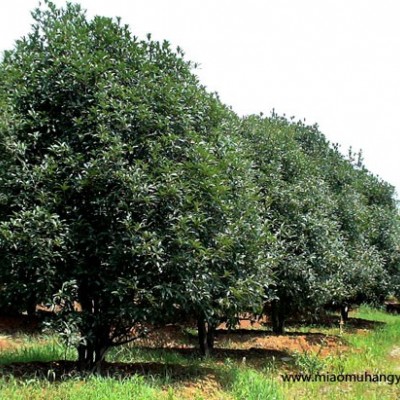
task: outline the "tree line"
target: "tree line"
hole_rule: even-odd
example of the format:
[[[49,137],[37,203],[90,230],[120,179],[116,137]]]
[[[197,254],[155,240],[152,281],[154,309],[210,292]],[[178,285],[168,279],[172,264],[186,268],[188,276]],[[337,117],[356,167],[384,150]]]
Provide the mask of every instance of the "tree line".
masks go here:
[[[52,320],[53,328],[78,350],[78,360],[82,369],[98,368],[109,348],[144,336],[150,327],[179,322],[196,321],[203,355],[212,350],[215,327],[223,320],[233,326],[242,313],[260,314],[267,303],[275,332],[283,332],[285,319],[296,313],[315,315],[325,305],[383,301],[387,295],[399,293],[399,216],[393,187],[368,171],[357,153],[344,156],[316,127],[277,114],[240,117],[197,81],[194,64],[185,59],[183,51],[151,39],[139,40],[122,21],[98,16],[90,20],[78,4],[69,4],[62,9],[47,1],[32,13],[34,20],[30,34],[18,40],[13,49],[5,52],[0,67],[0,309],[33,312],[37,303],[59,306]]]

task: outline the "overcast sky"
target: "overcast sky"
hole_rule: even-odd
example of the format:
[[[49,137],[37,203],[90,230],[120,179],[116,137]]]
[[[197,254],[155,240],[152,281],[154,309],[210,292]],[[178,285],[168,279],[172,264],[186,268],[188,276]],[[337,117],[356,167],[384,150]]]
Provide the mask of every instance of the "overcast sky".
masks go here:
[[[119,16],[128,24],[135,35],[141,37],[150,32],[155,39],[168,41],[183,48],[188,58],[201,64],[197,74],[201,81],[209,90],[218,92],[222,101],[231,106],[240,115],[263,112],[268,115],[273,108],[279,113],[302,119],[311,124],[316,123],[331,142],[339,143],[344,153],[350,145],[356,151],[362,148],[367,168],[393,185],[400,195],[400,123],[400,0],[394,0],[184,0],[82,0],[78,2],[88,11],[89,18],[94,15]],[[14,41],[29,31],[32,22],[30,11],[38,5],[38,0],[13,0],[0,2],[0,50],[12,48]],[[54,0],[57,5],[63,5],[65,0]]]

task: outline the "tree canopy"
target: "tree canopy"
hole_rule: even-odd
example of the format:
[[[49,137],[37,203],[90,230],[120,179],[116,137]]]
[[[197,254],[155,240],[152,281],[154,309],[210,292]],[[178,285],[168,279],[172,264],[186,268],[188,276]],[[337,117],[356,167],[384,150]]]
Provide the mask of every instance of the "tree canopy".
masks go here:
[[[29,35],[17,41],[13,49],[5,53],[0,65],[0,306],[33,312],[36,303],[58,304],[54,327],[77,347],[81,368],[93,368],[99,365],[109,347],[136,339],[150,327],[169,322],[197,320],[201,348],[205,354],[212,345],[212,331],[223,318],[233,325],[242,312],[259,312],[265,302],[272,300],[276,330],[282,330],[284,318],[294,312],[315,311],[329,302],[382,301],[387,294],[399,292],[399,216],[392,187],[370,173],[360,162],[345,158],[315,127],[275,115],[239,117],[197,81],[193,63],[185,60],[182,50],[173,51],[169,43],[137,38],[118,20],[98,16],[89,21],[80,6],[72,3],[61,9],[48,1],[32,13],[35,22]]]

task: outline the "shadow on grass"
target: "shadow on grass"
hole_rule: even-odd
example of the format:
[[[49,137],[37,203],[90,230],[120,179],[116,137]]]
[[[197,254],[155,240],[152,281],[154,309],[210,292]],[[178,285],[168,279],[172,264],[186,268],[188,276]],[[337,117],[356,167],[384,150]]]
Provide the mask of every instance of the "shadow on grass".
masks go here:
[[[132,363],[104,362],[98,376],[120,379],[131,377],[135,375],[178,381],[182,381],[196,377],[201,377],[213,372],[213,368],[194,365],[173,364],[158,362],[142,362]],[[16,379],[25,380],[35,379],[53,381],[62,381],[70,379],[83,378],[90,376],[92,373],[79,371],[77,362],[65,360],[58,360],[46,362],[18,362],[0,366],[0,377],[6,379],[11,377]]]
[[[208,359],[203,359],[197,349],[181,348],[141,348],[140,351],[146,352],[176,355],[177,354],[183,358],[182,362],[147,361],[139,362],[104,362],[99,375],[116,379],[127,378],[137,375],[157,379],[162,382],[166,380],[170,381],[181,382],[194,379],[201,379],[211,374],[221,376],[221,366],[228,358],[231,362],[244,363],[254,366],[265,366],[268,360],[280,360],[290,356],[287,352],[254,348],[246,350],[238,349],[214,349],[212,354]],[[23,380],[36,379],[52,381],[60,381],[88,377],[88,373],[79,372],[77,361],[58,360],[45,362],[38,361],[22,362],[14,362],[0,366],[0,378],[13,378]]]
[[[214,348],[209,359],[216,361],[223,361],[229,358],[231,361],[243,361],[243,357],[246,357],[246,360],[253,359],[279,358],[290,357],[289,353],[285,351],[258,348],[242,349],[236,349]],[[197,349],[189,348],[162,348],[142,347],[141,350],[147,351],[159,351],[165,354],[171,353],[178,354],[188,359],[201,359],[201,354]]]
[[[386,324],[386,322],[376,321],[372,321],[364,319],[358,318],[350,318],[347,323],[346,321],[345,328],[348,332],[356,332],[356,331],[361,329],[366,330],[372,330],[384,327]]]
[[[328,318],[311,324],[297,321],[288,321],[287,326],[288,330],[281,334],[274,333],[272,330],[245,329],[216,329],[216,337],[221,336],[228,336],[232,338],[236,336],[253,338],[262,337],[270,337],[272,338],[281,336],[294,337],[304,337],[307,342],[311,345],[320,344],[327,340],[331,340],[344,343],[344,339],[339,335],[317,332],[311,332],[297,331],[292,329],[298,329],[305,327],[314,329],[339,328],[339,316],[331,316]],[[382,327],[386,325],[386,322],[375,321],[359,318],[351,318],[344,324],[344,331],[347,333],[356,333],[361,330],[371,331]]]
[[[287,322],[287,328],[294,328],[302,327],[306,326],[315,329],[322,329],[339,328],[340,316],[338,315],[329,315],[324,317],[319,320],[313,321],[305,321],[291,320]],[[355,331],[359,329],[373,330],[382,327],[386,324],[385,322],[375,321],[360,318],[350,317],[345,324],[345,329]],[[268,324],[264,325],[268,327]]]

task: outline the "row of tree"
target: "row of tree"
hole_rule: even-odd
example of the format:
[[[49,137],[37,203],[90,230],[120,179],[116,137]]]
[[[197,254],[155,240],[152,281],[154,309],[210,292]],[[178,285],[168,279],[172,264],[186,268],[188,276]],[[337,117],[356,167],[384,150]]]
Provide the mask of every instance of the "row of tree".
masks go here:
[[[77,348],[81,368],[98,367],[109,348],[144,335],[149,327],[167,323],[196,320],[202,353],[213,347],[213,330],[222,319],[233,325],[242,312],[260,312],[266,303],[271,304],[274,331],[282,331],[285,319],[293,313],[315,313],[326,304],[368,301],[378,302],[399,290],[399,219],[393,188],[367,171],[360,161],[343,155],[313,126],[275,115],[240,118],[201,85],[181,50],[174,52],[168,43],[137,39],[122,23],[100,16],[89,21],[79,5],[68,4],[63,10],[48,1],[33,13],[35,22],[29,35],[17,41],[15,47],[4,54],[0,69],[0,307],[32,311],[37,303],[59,305],[53,327]]]

